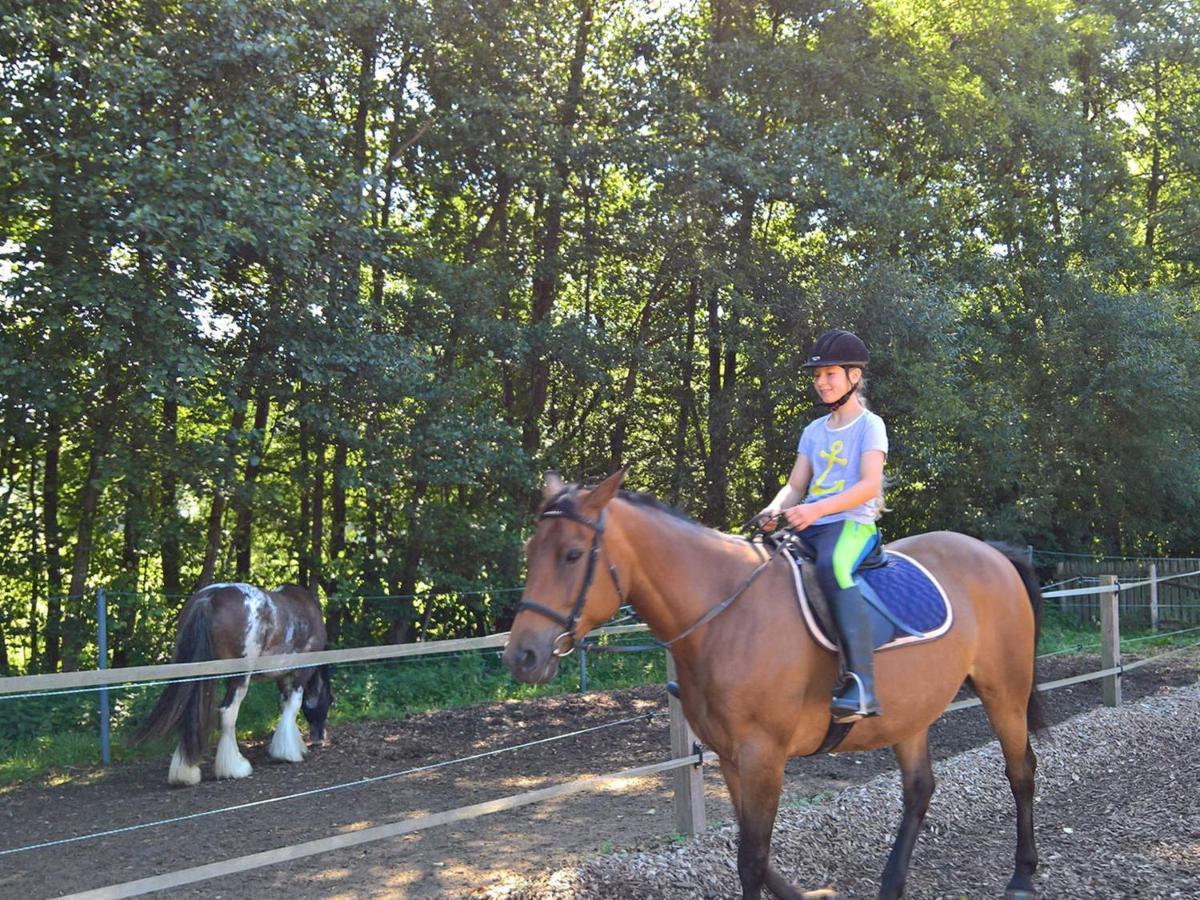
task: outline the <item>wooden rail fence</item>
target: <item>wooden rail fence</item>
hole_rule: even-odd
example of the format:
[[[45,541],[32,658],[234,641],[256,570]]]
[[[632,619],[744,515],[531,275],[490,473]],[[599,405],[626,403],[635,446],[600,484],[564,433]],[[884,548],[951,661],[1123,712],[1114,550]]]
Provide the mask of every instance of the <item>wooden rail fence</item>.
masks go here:
[[[671,771],[675,773],[675,828],[681,833],[694,836],[705,828],[702,773],[703,755],[676,699],[670,698],[672,758],[662,762],[580,780],[349,833],[72,894],[71,898],[94,900],[129,897],[237,873],[532,804],[592,789],[617,779],[647,776]],[[0,695],[80,689],[177,678],[208,677],[337,662],[357,662],[499,647],[508,639],[506,633],[482,638],[350,649],[260,658],[49,674],[0,679]],[[1040,691],[1101,679],[1105,705],[1120,705],[1120,675],[1178,650],[1123,665],[1120,650],[1120,593],[1143,585],[1122,585],[1109,573],[1098,586],[1045,592],[1045,598],[1096,597],[1095,605],[1101,619],[1102,670],[1038,685]],[[622,634],[647,630],[643,624],[597,629],[592,636]],[[979,705],[977,697],[949,704],[947,712]],[[674,673],[668,654],[668,678]]]

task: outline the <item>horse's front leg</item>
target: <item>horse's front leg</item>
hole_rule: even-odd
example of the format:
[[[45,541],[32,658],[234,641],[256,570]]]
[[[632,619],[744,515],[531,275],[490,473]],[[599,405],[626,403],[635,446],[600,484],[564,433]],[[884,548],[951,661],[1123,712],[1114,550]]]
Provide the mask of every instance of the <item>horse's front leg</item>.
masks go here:
[[[214,773],[217,778],[243,778],[252,774],[252,767],[248,760],[240,753],[236,736],[236,726],[239,710],[248,688],[249,676],[234,676],[228,680],[226,695],[220,706],[220,718],[221,734],[218,745],[214,765]]]
[[[738,749],[736,759],[720,758],[721,769],[731,796],[739,827],[738,868],[744,900],[759,900],[764,886],[782,900],[799,900],[803,895],[790,886],[784,878],[770,866],[769,851],[782,785],[786,755],[781,751],[754,745],[744,745]]]
[[[303,762],[307,749],[297,725],[296,717],[303,699],[303,687],[294,685],[293,679],[289,677],[279,681],[281,710],[281,717],[273,736],[269,749],[269,754],[273,759],[290,762]]]

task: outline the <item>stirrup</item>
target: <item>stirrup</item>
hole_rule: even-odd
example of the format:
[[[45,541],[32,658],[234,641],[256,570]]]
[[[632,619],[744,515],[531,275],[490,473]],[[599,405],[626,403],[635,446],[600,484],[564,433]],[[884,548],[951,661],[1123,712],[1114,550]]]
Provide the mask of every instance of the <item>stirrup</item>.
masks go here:
[[[877,699],[868,694],[859,675],[849,670],[846,680],[839,691],[835,694],[831,702],[831,714],[834,722],[838,724],[847,724],[856,722],[864,718],[880,716],[881,712]],[[846,695],[852,693],[856,693],[856,699],[852,701]]]

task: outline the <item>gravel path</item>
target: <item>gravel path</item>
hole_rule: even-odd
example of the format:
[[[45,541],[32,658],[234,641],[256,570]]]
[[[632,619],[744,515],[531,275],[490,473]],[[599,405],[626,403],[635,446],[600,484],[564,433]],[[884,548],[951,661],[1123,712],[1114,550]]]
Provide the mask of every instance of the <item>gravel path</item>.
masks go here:
[[[1035,746],[1039,761],[1035,818],[1041,862],[1036,881],[1040,896],[1050,898],[1200,898],[1200,891],[1200,683],[1114,709],[1100,708],[1053,727]],[[937,787],[909,875],[908,896],[922,898],[1000,897],[1011,871],[1015,841],[1014,808],[996,741],[934,764]],[[782,809],[776,827],[772,856],[783,873],[804,889],[831,886],[850,898],[874,896],[900,811],[899,775],[886,773],[816,804]],[[524,898],[683,898],[740,896],[735,865],[736,829],[728,823],[683,846],[647,851],[617,852],[550,875],[509,896]]]
[[[385,721],[335,725],[333,742],[296,767],[269,762],[264,741],[242,742],[256,772],[246,781],[205,781],[193,789],[169,789],[164,782],[166,756],[67,772],[0,789],[0,849],[268,800],[576,731],[576,737],[418,774],[161,826],[0,857],[0,900],[53,896],[221,860],[662,760],[668,747],[666,718],[644,719],[665,709],[666,693],[660,684],[627,690],[488,704]],[[670,778],[659,776],[393,839],[200,883],[159,895],[172,899],[289,897],[293,900],[436,900],[493,897],[662,897],[737,896],[732,830],[718,827],[679,855],[673,854]],[[1196,821],[1196,728],[1200,651],[1168,656],[1126,673],[1121,684],[1128,707],[1091,718],[1101,698],[1094,680],[1045,694],[1052,726],[1039,748],[1042,764],[1037,826],[1042,858],[1042,897],[1200,897],[1200,829]],[[793,760],[788,765],[777,851],[779,866],[808,888],[831,882],[855,896],[872,896],[901,806],[890,750]],[[984,714],[977,707],[946,715],[935,724],[930,742],[940,783],[912,868],[910,897],[998,897],[1010,873],[1014,842],[1012,804]],[[1099,658],[1089,655],[1044,659],[1038,680],[1049,681],[1100,669]],[[704,767],[708,822],[729,822],[731,811],[717,765]],[[847,843],[851,825],[863,829],[854,849]],[[610,730],[597,727],[632,717],[639,720]],[[590,861],[557,876],[551,890],[549,873]]]

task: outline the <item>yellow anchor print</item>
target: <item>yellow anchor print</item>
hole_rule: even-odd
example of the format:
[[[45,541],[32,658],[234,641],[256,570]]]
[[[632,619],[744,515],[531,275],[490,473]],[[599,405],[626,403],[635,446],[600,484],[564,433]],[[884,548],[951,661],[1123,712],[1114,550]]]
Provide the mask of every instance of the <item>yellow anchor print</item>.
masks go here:
[[[845,466],[848,462],[848,457],[841,457],[837,455],[844,450],[844,441],[836,440],[832,444],[828,453],[822,450],[818,454],[821,458],[827,461],[827,465],[817,480],[812,484],[811,491],[814,496],[824,496],[842,491],[845,486],[845,479],[840,479],[829,486],[823,486],[826,479],[835,464]]]

